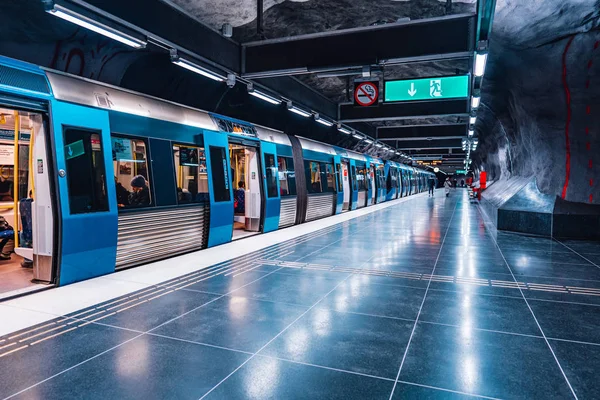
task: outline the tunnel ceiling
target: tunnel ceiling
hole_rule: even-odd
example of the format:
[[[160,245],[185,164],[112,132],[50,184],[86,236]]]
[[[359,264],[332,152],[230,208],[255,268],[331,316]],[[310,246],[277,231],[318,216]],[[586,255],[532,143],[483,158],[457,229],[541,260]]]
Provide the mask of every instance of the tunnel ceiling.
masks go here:
[[[476,12],[477,0],[448,1],[444,0],[410,0],[402,1],[380,0],[336,0],[264,1],[262,21],[257,20],[257,0],[240,1],[178,0],[168,0],[173,6],[187,13],[214,30],[220,30],[225,23],[233,26],[233,39],[242,43],[366,27],[394,23],[398,21],[411,21]],[[381,66],[372,70],[371,78],[384,80],[460,75],[470,73],[472,58],[445,59]],[[337,77],[332,74],[306,73],[293,77],[337,104],[352,102],[354,80],[362,78],[361,71],[354,68],[355,73],[345,71]],[[459,139],[448,140],[444,143],[424,139],[420,141],[413,141],[410,148],[405,148],[400,141],[387,141],[383,142],[407,154],[422,157],[426,161],[433,159],[444,159],[444,169],[452,171],[463,166],[464,153]],[[460,124],[465,128],[462,136],[466,136],[468,117],[450,115],[413,119],[371,121],[361,124],[347,124],[374,137],[378,137],[377,128],[384,127],[422,125]],[[354,149],[376,153],[376,147],[354,144]],[[419,40],[435,40],[427,37]]]
[[[477,170],[487,170],[492,179],[536,175],[541,191],[577,201],[596,202],[600,197],[596,178],[600,162],[593,154],[598,153],[597,133],[600,128],[594,105],[599,104],[600,71],[599,26],[600,0],[497,0],[493,28],[489,42],[489,59],[481,89],[482,99],[475,128],[480,144],[472,159]],[[429,35],[411,36],[401,27],[418,24],[426,18],[451,19],[480,10],[478,1],[414,0],[315,0],[293,1],[264,0],[262,19],[257,19],[257,0],[64,0],[73,3],[89,5],[201,55],[208,66],[225,68],[243,77],[241,49],[252,45],[304,35],[330,35],[356,31],[384,31],[390,34],[372,42],[374,46],[388,45],[391,49],[406,48],[412,43],[429,46],[448,41],[457,29],[431,31]],[[173,66],[168,60],[168,45],[153,42],[144,50],[133,50],[43,13],[40,0],[22,0],[18,2],[5,2],[0,18],[4,27],[0,40],[1,54],[98,80],[315,139],[375,154],[377,149],[308,120],[295,117],[283,107],[277,110],[249,97],[244,83],[231,89]],[[464,154],[449,137],[454,131],[433,137],[418,127],[429,126],[435,132],[443,127],[466,126],[469,116],[450,107],[441,114],[432,106],[419,118],[403,109],[390,111],[407,114],[401,117],[347,123],[352,128],[374,137],[384,129],[388,134],[406,126],[404,141],[417,143],[407,152],[426,158],[444,158],[449,171],[461,165]],[[304,73],[288,76],[243,78],[332,119],[337,119],[349,97],[348,89],[362,71],[350,68],[342,74]],[[459,75],[472,70],[473,58],[457,56],[391,64],[371,63],[373,76],[394,79]],[[347,45],[330,52],[343,58],[361,43],[350,41]],[[233,25],[233,39],[224,38],[219,32],[223,24]],[[293,55],[282,52],[279,62],[287,62]],[[424,134],[420,139],[413,138],[415,132]],[[389,144],[400,149],[400,141]]]

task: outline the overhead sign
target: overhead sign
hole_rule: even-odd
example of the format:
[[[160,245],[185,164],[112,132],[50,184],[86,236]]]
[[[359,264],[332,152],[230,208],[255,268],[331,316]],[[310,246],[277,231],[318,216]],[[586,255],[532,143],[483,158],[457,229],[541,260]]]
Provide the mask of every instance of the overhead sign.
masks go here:
[[[74,142],[65,146],[65,151],[66,159],[68,160],[82,155],[85,153],[83,141],[79,139],[79,141]]]
[[[461,174],[466,174],[466,170],[456,170],[456,171],[455,173],[460,175]]]
[[[379,97],[379,81],[355,81],[354,100],[354,104],[356,105],[365,107],[370,106],[377,105]]]
[[[439,77],[434,78],[388,81],[385,82],[385,102],[399,102],[404,101],[429,100],[459,98],[467,98],[469,94],[469,75],[463,76]]]

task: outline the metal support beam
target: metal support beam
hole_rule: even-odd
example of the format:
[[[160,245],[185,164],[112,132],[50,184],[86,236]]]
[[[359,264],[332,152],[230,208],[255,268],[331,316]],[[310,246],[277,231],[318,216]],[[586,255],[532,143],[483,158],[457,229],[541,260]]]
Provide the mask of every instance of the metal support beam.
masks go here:
[[[307,73],[316,73],[358,67],[386,64],[401,63],[408,59],[412,62],[450,58],[467,58],[474,49],[474,43],[476,18],[475,14],[461,14],[399,23],[393,23],[380,26],[356,28],[247,43],[242,45],[242,76],[247,78],[266,77]]]
[[[262,0],[257,0],[257,32],[258,36],[262,39],[264,38],[264,22],[263,18],[264,16],[264,1]]]
[[[435,117],[446,117],[450,116],[463,117],[468,117],[469,104],[467,99],[460,99],[458,100],[428,101],[418,102],[396,103],[383,103],[376,107],[356,107],[351,104],[340,104],[338,120],[341,122],[367,122],[412,119],[419,119]]]
[[[461,139],[446,139],[442,140],[430,141],[415,140],[407,141],[403,141],[399,143],[399,149],[403,150],[416,149],[448,149],[452,148],[457,149],[462,149]]]
[[[431,139],[434,140],[448,138],[458,138],[466,136],[468,125],[466,124],[457,124],[431,125],[426,124],[422,125],[413,125],[386,127],[378,127],[376,138],[382,140],[411,140],[416,139],[427,140]]]

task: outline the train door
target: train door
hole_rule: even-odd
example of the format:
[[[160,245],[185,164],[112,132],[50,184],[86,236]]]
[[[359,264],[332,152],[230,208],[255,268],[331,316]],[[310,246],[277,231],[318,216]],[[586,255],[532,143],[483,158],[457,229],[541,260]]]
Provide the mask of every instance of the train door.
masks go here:
[[[270,232],[278,229],[279,225],[279,218],[281,206],[281,190],[279,184],[278,164],[275,143],[267,142],[261,142],[262,159],[264,183],[263,185],[266,189],[266,194],[264,210],[263,228],[263,232]],[[287,180],[285,182],[287,187]]]
[[[401,170],[400,168],[396,168],[396,199],[400,198],[401,196],[402,187],[401,178]]]
[[[63,285],[114,272],[116,261],[118,218],[115,185],[107,185],[108,179],[113,178],[112,151],[108,113],[104,110],[99,110],[55,100],[52,104],[52,121],[59,196],[61,217],[60,272],[60,284]]]
[[[351,190],[349,164],[346,160],[341,162],[342,174],[343,197],[343,203],[342,212],[350,210],[351,206]]]
[[[0,107],[0,214],[8,225],[0,233],[0,299],[39,289],[43,283],[50,283],[54,281],[55,271],[53,260],[54,216],[52,200],[54,197],[50,180],[47,149],[47,130],[42,113],[22,111],[11,108]]]
[[[375,177],[375,172],[376,170],[375,165],[371,165],[370,168],[370,174],[369,172],[370,177],[371,197],[371,203],[369,204],[373,205],[377,203],[377,181]]]
[[[261,230],[263,204],[262,179],[261,167],[259,158],[260,153],[258,148],[246,142],[242,143],[237,143],[230,140],[229,147],[229,151],[231,167],[231,184],[233,188],[233,194],[234,221],[232,235],[232,240],[238,239],[259,233]]]
[[[339,156],[335,156],[334,158],[336,181],[336,204],[335,215],[339,214],[343,211],[344,195],[343,182],[341,161]]]

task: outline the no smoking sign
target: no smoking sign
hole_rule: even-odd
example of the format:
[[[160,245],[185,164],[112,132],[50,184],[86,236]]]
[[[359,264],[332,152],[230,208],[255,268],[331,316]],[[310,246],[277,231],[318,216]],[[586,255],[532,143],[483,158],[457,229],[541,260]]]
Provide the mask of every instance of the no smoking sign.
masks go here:
[[[377,105],[378,101],[379,93],[379,81],[363,81],[361,82],[355,82],[354,99],[354,104],[360,106],[366,107],[370,106]]]

